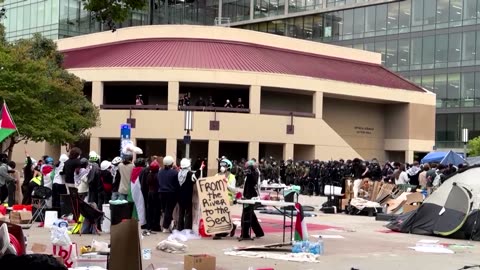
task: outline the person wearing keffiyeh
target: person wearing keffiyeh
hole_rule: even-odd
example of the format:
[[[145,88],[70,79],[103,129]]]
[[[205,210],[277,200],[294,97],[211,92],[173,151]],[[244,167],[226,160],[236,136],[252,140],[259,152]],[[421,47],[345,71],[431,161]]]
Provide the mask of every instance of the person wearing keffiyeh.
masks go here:
[[[192,229],[192,204],[193,188],[196,178],[194,174],[191,170],[191,161],[185,158],[180,161],[180,170],[178,174],[178,179],[180,187],[180,191],[178,197],[179,211],[178,230]]]

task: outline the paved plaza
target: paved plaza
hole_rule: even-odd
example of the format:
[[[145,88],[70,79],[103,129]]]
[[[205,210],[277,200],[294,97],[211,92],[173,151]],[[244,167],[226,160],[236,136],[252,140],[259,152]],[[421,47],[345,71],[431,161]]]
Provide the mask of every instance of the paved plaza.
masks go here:
[[[480,264],[480,249],[477,242],[473,242],[441,238],[395,233],[386,233],[385,222],[377,221],[373,217],[359,216],[351,216],[343,214],[330,215],[321,213],[317,209],[317,217],[306,217],[307,225],[313,229],[308,230],[310,235],[319,234],[342,235],[344,239],[325,239],[325,253],[321,258],[319,263],[301,263],[255,258],[234,257],[225,255],[224,251],[233,247],[253,244],[258,245],[281,242],[282,234],[280,228],[282,221],[282,217],[273,215],[257,214],[266,229],[266,236],[253,242],[239,242],[233,238],[227,238],[220,240],[213,240],[209,238],[204,238],[200,240],[188,240],[187,254],[209,254],[215,256],[217,261],[217,269],[236,269],[247,270],[250,266],[254,268],[292,269],[299,268],[303,270],[314,269],[342,269],[349,270],[353,268],[363,270],[407,269],[412,270],[417,269],[456,270],[468,265]],[[156,268],[167,268],[171,270],[183,269],[183,262],[184,254],[173,254],[155,250],[157,243],[167,238],[168,234],[160,233],[143,238],[141,242],[143,248],[152,248],[152,259],[143,263],[144,269],[152,262]],[[473,247],[454,248],[455,254],[434,254],[420,253],[407,248],[411,246],[415,246],[416,242],[423,239],[438,239],[442,243],[473,245]],[[50,235],[47,229],[34,227],[25,231],[28,237],[29,247],[34,242],[49,243]],[[93,239],[109,242],[109,234],[103,234],[99,236],[87,235],[73,235],[72,240],[81,246],[90,244]],[[317,197],[300,197],[305,205],[320,205],[322,199]],[[233,217],[241,215],[241,207],[237,205],[232,208]]]

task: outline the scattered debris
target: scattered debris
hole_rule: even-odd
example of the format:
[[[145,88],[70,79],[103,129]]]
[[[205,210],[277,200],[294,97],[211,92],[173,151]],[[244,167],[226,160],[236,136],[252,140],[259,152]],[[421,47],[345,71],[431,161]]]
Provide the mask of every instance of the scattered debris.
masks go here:
[[[223,254],[231,256],[236,256],[252,258],[263,258],[270,259],[287,261],[302,262],[319,263],[319,255],[315,255],[310,253],[293,253],[281,254],[265,252],[240,251],[227,251]]]

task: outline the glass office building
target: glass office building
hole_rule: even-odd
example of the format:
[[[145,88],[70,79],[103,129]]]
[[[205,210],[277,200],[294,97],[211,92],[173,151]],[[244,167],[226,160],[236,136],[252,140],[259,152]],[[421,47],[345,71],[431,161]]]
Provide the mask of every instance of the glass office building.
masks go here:
[[[470,137],[480,136],[480,0],[276,0],[154,0],[153,24],[195,24],[212,25],[219,21],[228,23],[230,27],[235,27],[327,43],[382,53],[382,61],[385,66],[436,93],[437,97],[436,139],[436,148],[461,148],[461,128],[470,129]],[[39,2],[34,0],[6,0],[7,18],[4,22],[7,28],[7,38],[12,40],[28,36],[36,32],[42,32],[48,37],[59,38],[101,31],[101,26],[90,18],[89,14],[82,9],[80,0],[48,0]],[[148,11],[132,13],[129,19],[118,27],[149,24]]]

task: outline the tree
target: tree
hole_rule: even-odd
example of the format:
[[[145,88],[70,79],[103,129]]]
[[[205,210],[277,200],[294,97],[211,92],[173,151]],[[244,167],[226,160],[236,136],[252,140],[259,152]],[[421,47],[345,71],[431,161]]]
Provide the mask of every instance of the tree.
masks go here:
[[[83,82],[77,77],[62,68],[63,56],[57,49],[56,45],[53,41],[36,34],[32,39],[21,40],[14,44],[0,45],[0,56],[2,69],[0,69],[0,99],[4,99],[7,103],[20,135],[16,135],[10,141],[7,150],[11,156],[14,145],[22,141],[30,141],[39,142],[46,141],[56,144],[67,144],[75,142],[88,135],[87,131],[98,124],[99,118],[99,110],[83,95]]]
[[[120,23],[126,20],[128,16],[132,10],[139,10],[145,8],[147,1],[143,0],[82,0],[83,5],[85,10],[90,11],[94,18],[98,21],[109,26],[111,29],[115,30],[115,23]]]
[[[479,156],[480,154],[480,136],[478,137],[476,137],[468,141],[468,152],[469,156]]]

